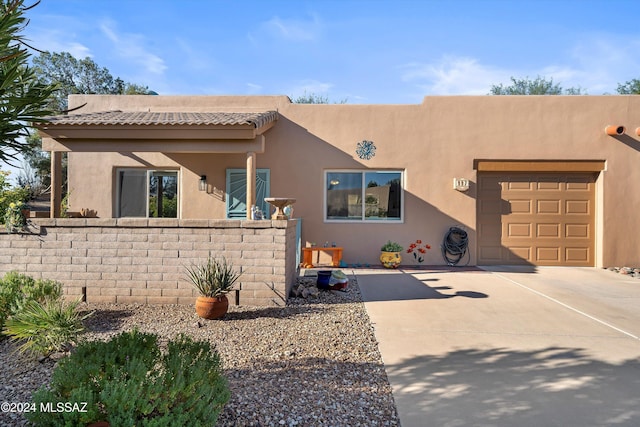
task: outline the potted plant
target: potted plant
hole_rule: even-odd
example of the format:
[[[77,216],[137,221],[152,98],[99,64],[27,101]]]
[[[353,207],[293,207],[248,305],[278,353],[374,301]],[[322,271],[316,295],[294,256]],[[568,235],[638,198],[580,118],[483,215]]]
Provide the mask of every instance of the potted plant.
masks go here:
[[[222,317],[228,310],[229,303],[226,294],[230,292],[241,274],[235,270],[232,264],[227,262],[226,257],[219,260],[210,256],[205,264],[193,264],[187,268],[188,277],[191,282],[200,295],[196,300],[195,308],[197,313],[201,318],[210,319],[216,319]]]
[[[397,242],[393,242],[389,240],[389,241],[382,246],[381,249],[380,261],[385,268],[397,268],[400,264],[402,260],[400,253],[403,251],[403,247]]]

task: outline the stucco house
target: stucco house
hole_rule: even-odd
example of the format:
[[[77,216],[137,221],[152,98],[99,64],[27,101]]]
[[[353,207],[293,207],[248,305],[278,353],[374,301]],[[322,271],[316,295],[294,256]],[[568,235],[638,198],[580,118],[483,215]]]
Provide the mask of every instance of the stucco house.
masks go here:
[[[293,104],[287,96],[126,96],[72,95],[68,104],[74,111],[39,127],[44,149],[52,152],[53,186],[51,219],[33,220],[38,239],[11,263],[44,274],[48,255],[62,257],[71,266],[49,271],[93,301],[190,302],[192,294],[177,267],[216,250],[237,261],[245,273],[238,297],[241,303],[270,304],[285,300],[293,282],[298,260],[297,245],[333,243],[343,248],[343,261],[349,264],[378,264],[379,247],[389,239],[406,246],[419,239],[432,245],[423,264],[436,265],[445,263],[438,247],[450,226],[463,227],[469,235],[469,265],[512,264],[601,267],[639,263],[640,257],[635,231],[640,229],[640,191],[640,96],[428,96],[417,105],[341,105]],[[250,206],[256,204],[268,215],[271,207],[262,200],[267,196],[295,198],[292,220],[251,220]],[[60,154],[68,153],[69,211],[94,210],[97,218],[60,219]],[[69,240],[71,245],[46,246],[54,233],[57,242]],[[29,252],[43,251],[39,262],[28,259]]]

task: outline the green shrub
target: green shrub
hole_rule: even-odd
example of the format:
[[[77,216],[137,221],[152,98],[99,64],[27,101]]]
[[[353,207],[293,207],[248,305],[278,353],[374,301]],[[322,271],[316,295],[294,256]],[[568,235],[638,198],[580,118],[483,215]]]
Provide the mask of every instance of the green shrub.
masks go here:
[[[5,224],[5,214],[10,204],[19,202],[26,203],[29,197],[29,189],[20,187],[11,188],[8,178],[9,172],[5,171],[0,171],[0,223]]]
[[[218,353],[213,350],[208,342],[197,342],[184,335],[170,341],[164,354],[159,350],[157,335],[133,331],[123,333],[106,342],[87,342],[80,344],[71,356],[61,361],[54,371],[50,385],[37,391],[32,398],[37,409],[47,405],[57,406],[59,402],[70,405],[86,403],[85,412],[74,411],[49,413],[41,412],[28,413],[26,417],[37,426],[67,426],[85,425],[92,422],[107,421],[113,426],[215,426],[219,414],[229,397],[227,382],[221,373],[221,363]]]
[[[36,280],[29,276],[13,271],[5,274],[0,281],[0,331],[3,329],[6,319],[17,312],[29,301],[37,301],[41,303],[59,300],[62,296],[62,287],[61,283],[50,280]]]
[[[80,301],[66,303],[60,299],[55,300],[48,300],[42,303],[36,300],[28,300],[23,307],[7,320],[3,332],[14,340],[22,343],[18,348],[22,352],[29,352],[35,354],[48,355],[57,351],[65,351],[68,344],[77,342],[78,337],[84,329],[82,321],[93,313],[82,316],[76,309]]]

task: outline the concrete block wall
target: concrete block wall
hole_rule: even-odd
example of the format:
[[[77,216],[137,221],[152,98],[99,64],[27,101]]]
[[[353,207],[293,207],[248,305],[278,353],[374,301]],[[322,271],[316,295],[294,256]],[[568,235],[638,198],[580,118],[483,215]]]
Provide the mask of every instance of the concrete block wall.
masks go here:
[[[0,230],[0,274],[15,270],[36,278],[53,279],[63,283],[65,294],[72,298],[82,297],[88,302],[166,304],[193,304],[197,295],[185,274],[185,266],[204,261],[210,255],[224,257],[242,272],[236,292],[229,294],[230,304],[269,306],[284,305],[297,276],[296,253],[296,220],[198,220],[118,218],[63,218],[57,219],[31,219],[25,232],[9,234]]]

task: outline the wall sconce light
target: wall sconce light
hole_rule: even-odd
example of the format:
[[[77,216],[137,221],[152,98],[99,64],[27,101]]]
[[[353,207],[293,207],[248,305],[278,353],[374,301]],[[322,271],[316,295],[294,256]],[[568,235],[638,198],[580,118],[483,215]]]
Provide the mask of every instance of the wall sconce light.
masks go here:
[[[625,133],[625,127],[621,125],[608,125],[605,129],[605,133],[608,135],[612,136],[621,135]]]
[[[453,178],[453,188],[458,191],[463,192],[465,192],[469,190],[469,188],[470,184],[468,179],[462,178]]]
[[[640,136],[640,127],[637,127],[635,131],[637,136]]]
[[[200,191],[207,191],[207,186],[206,175],[201,175],[200,178],[198,185],[199,192]]]

